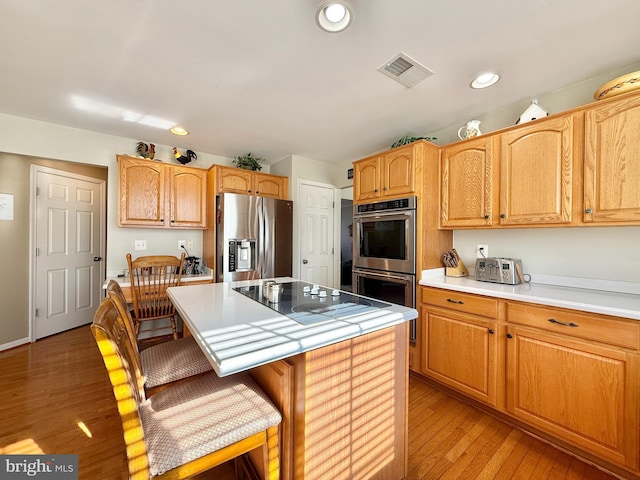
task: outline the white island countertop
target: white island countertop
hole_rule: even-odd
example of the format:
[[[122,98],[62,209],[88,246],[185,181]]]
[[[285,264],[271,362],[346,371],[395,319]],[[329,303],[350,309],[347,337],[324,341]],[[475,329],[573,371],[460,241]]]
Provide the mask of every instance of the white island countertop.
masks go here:
[[[393,304],[382,308],[369,307],[362,313],[308,325],[303,325],[234,290],[235,287],[258,285],[263,280],[249,280],[229,283],[216,283],[183,287],[172,287],[168,289],[168,294],[184,322],[209,359],[216,373],[221,376],[237,373],[261,365],[387,328],[417,318],[417,310]],[[290,278],[276,278],[278,282],[297,281]]]
[[[574,279],[575,284],[580,286],[572,286],[571,280],[566,277],[558,277],[559,284],[548,283],[555,280],[544,279],[545,283],[524,283],[517,285],[508,285],[477,281],[472,277],[448,277],[444,275],[444,268],[423,271],[419,285],[441,288],[456,291],[539,304],[631,319],[640,320],[640,295],[632,293],[624,293],[600,289],[606,287],[605,282],[597,281],[586,281],[582,279]],[[627,289],[633,292],[636,288],[637,284],[629,284]]]

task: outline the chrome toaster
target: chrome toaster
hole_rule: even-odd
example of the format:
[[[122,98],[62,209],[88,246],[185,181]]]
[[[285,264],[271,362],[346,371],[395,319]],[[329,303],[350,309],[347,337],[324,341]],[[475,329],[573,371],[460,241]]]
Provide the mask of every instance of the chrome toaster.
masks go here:
[[[523,282],[523,272],[521,259],[492,257],[480,258],[476,259],[475,272],[475,279],[479,281],[483,281],[495,283],[514,285],[519,284]]]

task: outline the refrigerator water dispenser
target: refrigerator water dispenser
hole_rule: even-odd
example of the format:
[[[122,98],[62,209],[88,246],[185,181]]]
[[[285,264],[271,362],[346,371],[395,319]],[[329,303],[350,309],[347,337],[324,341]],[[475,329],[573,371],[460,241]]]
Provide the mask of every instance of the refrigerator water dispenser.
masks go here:
[[[256,270],[256,239],[244,239],[240,240],[236,239],[229,240],[229,272],[244,272]]]

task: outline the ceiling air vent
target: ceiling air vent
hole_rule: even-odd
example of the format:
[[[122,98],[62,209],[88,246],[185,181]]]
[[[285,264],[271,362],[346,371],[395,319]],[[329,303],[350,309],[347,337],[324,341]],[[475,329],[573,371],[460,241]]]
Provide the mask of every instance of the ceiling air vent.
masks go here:
[[[379,68],[378,71],[410,88],[434,73],[407,55],[401,52],[392,59]]]

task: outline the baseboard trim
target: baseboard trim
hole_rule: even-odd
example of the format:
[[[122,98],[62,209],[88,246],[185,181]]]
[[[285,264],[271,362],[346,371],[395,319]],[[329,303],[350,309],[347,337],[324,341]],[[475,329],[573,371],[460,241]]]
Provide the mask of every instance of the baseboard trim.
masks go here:
[[[0,351],[2,351],[10,349],[30,343],[30,339],[29,337],[25,337],[8,343],[2,344],[0,344]]]

